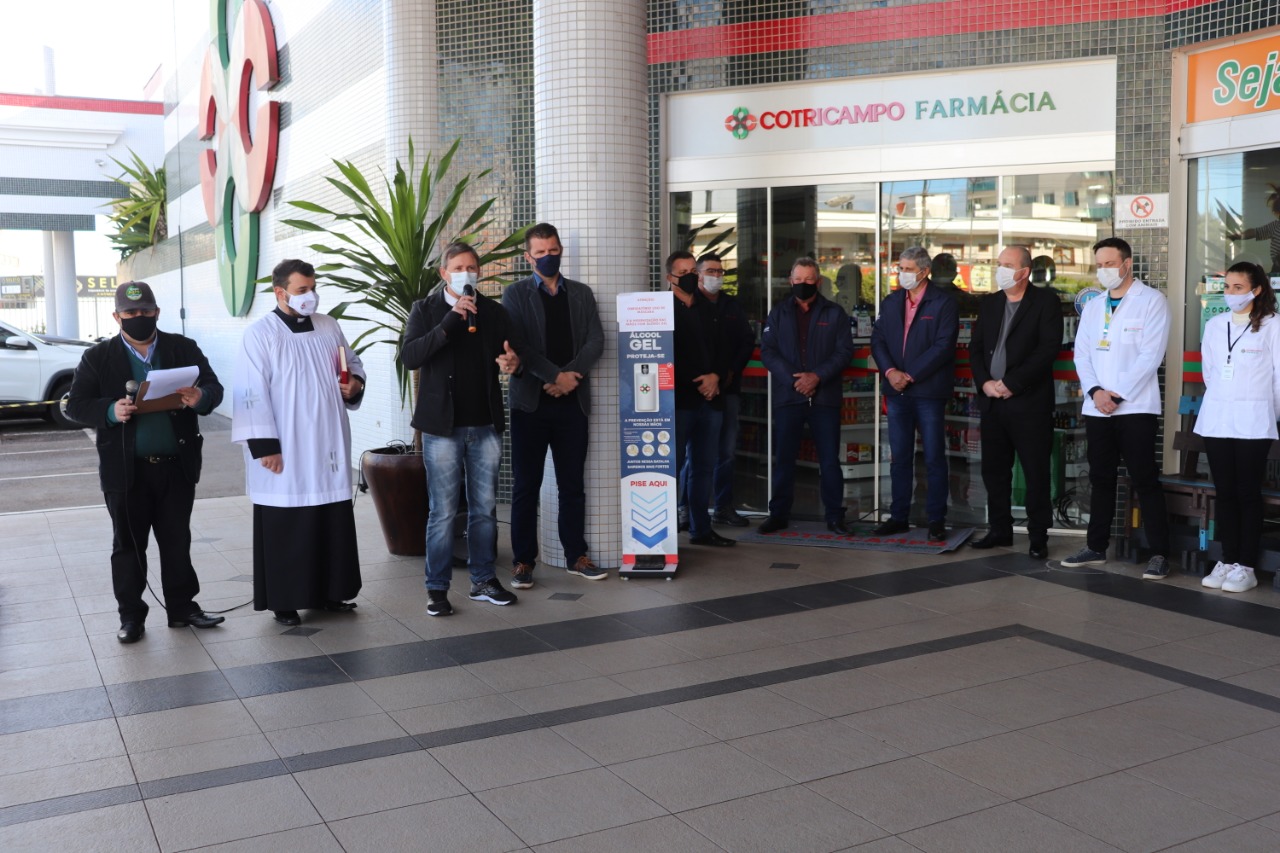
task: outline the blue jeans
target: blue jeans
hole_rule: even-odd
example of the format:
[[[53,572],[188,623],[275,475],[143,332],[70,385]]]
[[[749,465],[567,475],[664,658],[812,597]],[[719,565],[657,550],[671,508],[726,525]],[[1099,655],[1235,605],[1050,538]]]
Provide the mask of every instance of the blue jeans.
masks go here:
[[[501,441],[495,427],[489,426],[457,427],[449,438],[423,434],[423,457],[426,471],[430,510],[426,533],[426,588],[432,590],[448,590],[452,574],[453,552],[453,531],[462,480],[465,472],[468,513],[467,532],[469,573],[473,585],[494,579],[497,541],[496,497],[501,456]]]
[[[687,457],[689,466],[688,485],[689,533],[694,538],[710,532],[710,519],[708,510],[714,470],[716,463],[723,413],[704,401],[695,409],[679,409],[675,410],[677,455],[676,466],[677,476],[684,469]]]
[[[719,438],[718,454],[714,469],[712,490],[713,500],[712,505],[717,512],[735,510],[733,492],[741,397],[736,393],[722,395],[724,407]],[[689,467],[687,463],[679,469],[679,485],[678,504],[683,509],[687,507],[687,497],[689,474]]]
[[[908,522],[914,483],[915,436],[918,428],[922,441],[927,479],[927,520],[931,523],[945,521],[948,496],[948,468],[945,450],[945,399],[896,395],[886,397],[888,413],[888,431],[892,458],[891,467],[892,496],[890,510],[893,521]]]
[[[840,437],[840,409],[835,407],[799,404],[774,407],[772,411],[774,448],[773,494],[769,504],[769,516],[789,520],[794,498],[795,463],[799,452],[804,424],[808,423],[818,455],[820,479],[820,494],[824,509],[824,520],[829,523],[844,520],[843,493],[843,476],[838,453]]]
[[[714,499],[713,505],[716,510],[728,512],[734,510],[733,491],[741,398],[739,394],[725,394],[723,398],[724,407],[722,424],[719,434],[718,458],[715,466],[713,482]]]

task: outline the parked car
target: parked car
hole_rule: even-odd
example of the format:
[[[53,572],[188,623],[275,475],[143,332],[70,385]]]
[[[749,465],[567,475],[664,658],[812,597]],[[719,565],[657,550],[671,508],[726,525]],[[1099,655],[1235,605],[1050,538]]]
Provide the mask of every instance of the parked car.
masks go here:
[[[15,403],[30,404],[31,412],[40,414],[62,428],[77,428],[81,426],[66,416],[63,404],[71,386],[73,376],[83,353],[91,344],[86,341],[27,333],[0,321],[0,404]],[[20,412],[24,409],[6,410]]]

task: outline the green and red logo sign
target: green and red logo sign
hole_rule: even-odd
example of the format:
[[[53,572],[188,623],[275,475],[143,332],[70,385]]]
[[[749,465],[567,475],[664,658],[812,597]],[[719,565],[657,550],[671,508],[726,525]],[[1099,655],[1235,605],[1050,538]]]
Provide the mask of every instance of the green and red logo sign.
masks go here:
[[[203,151],[198,164],[207,219],[214,228],[216,254],[225,303],[232,316],[245,316],[252,304],[259,257],[259,214],[270,198],[276,166],[280,131],[280,103],[267,99],[251,111],[251,91],[269,92],[279,80],[275,31],[266,4],[260,0],[211,0],[213,40],[204,59],[199,98],[199,139],[213,142],[211,148]]]
[[[737,107],[725,120],[725,127],[736,139],[743,140],[755,129],[767,131],[877,122],[884,118],[893,121],[900,121],[906,116],[906,108],[901,102],[848,106],[833,106],[770,111],[765,111],[756,116],[746,107]]]

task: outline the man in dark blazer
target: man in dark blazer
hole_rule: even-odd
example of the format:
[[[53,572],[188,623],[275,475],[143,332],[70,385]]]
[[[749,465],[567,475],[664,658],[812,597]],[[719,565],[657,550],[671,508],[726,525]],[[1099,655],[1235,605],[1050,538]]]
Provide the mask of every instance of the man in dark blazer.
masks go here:
[[[1008,246],[998,255],[996,277],[999,292],[982,298],[970,345],[971,364],[981,419],[981,470],[988,498],[989,532],[972,544],[976,549],[1012,545],[1013,520],[1011,510],[1012,469],[1015,452],[1025,474],[1030,556],[1046,560],[1048,530],[1051,525],[1050,474],[1054,406],[1053,363],[1062,345],[1063,323],[1061,304],[1055,292],[1029,286],[1032,258],[1026,246]]]
[[[531,589],[538,552],[538,505],[548,448],[552,455],[558,495],[558,532],[567,571],[590,580],[604,580],[608,575],[590,559],[585,538],[585,494],[584,471],[588,447],[588,421],[591,403],[589,375],[602,353],[604,337],[592,288],[559,274],[563,250],[556,227],[541,222],[525,232],[526,259],[534,268],[534,274],[505,288],[501,302],[524,341],[521,370],[510,379],[512,492],[511,537],[513,556],[513,589]]]
[[[902,252],[899,262],[899,288],[884,298],[871,338],[872,354],[883,379],[882,388],[886,401],[892,462],[891,467],[892,498],[889,518],[875,529],[875,535],[886,536],[907,531],[914,480],[915,437],[918,430],[922,440],[927,480],[927,507],[928,535],[931,540],[946,539],[945,522],[949,489],[945,436],[945,405],[953,393],[955,350],[959,324],[956,300],[930,280],[931,258],[923,247],[909,247]]]
[[[116,288],[114,317],[122,332],[86,350],[77,369],[66,407],[71,419],[96,428],[100,483],[113,526],[112,577],[121,623],[117,638],[123,644],[140,640],[149,608],[142,596],[147,584],[146,546],[153,531],[159,548],[162,589],[169,627],[211,628],[224,621],[224,617],[205,614],[194,600],[200,586],[190,558],[190,518],[202,464],[202,440],[197,415],[206,415],[222,402],[223,388],[197,344],[185,336],[157,331],[159,312],[152,289],[146,282],[126,282]],[[125,386],[132,381],[141,384],[151,370],[197,366],[199,375],[193,385],[179,389],[182,408],[140,414]]]
[[[840,413],[843,399],[842,376],[852,357],[853,345],[848,313],[818,292],[821,277],[816,260],[806,257],[794,261],[789,277],[791,294],[776,304],[768,316],[761,338],[761,357],[770,374],[774,436],[774,469],[769,514],[758,530],[764,534],[788,527],[794,496],[795,466],[804,425],[808,423],[818,457],[821,499],[827,528],[834,533],[848,534],[844,518],[842,470],[838,453],[840,434]]]

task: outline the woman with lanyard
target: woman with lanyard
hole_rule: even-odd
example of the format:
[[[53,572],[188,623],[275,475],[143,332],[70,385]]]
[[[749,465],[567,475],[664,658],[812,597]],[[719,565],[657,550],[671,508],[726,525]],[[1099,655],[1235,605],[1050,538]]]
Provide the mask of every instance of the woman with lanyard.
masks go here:
[[[1255,573],[1263,522],[1262,481],[1271,444],[1277,437],[1277,420],[1280,416],[1280,321],[1276,319],[1277,299],[1261,266],[1243,261],[1227,270],[1224,297],[1231,311],[1209,319],[1202,337],[1201,363],[1206,390],[1194,431],[1204,438],[1210,470],[1217,494],[1215,520],[1223,558],[1201,582],[1204,587],[1239,593],[1257,586]]]

